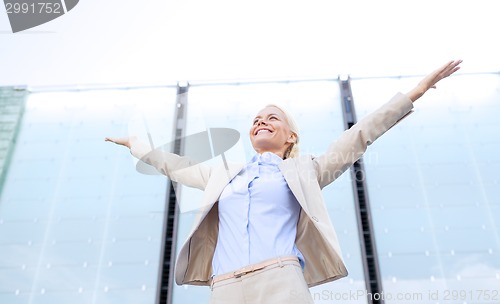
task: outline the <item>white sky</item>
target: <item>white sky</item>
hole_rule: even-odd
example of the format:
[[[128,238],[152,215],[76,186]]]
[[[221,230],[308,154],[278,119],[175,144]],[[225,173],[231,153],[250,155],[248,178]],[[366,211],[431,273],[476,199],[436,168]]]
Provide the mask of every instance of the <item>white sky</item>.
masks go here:
[[[342,73],[356,76],[425,74],[451,59],[463,58],[462,73],[500,71],[500,44],[498,40],[500,25],[500,1],[492,0],[424,0],[412,1],[390,0],[298,1],[174,0],[145,0],[137,1],[115,0],[82,0],[74,9],[62,17],[30,30],[12,34],[5,10],[0,9],[0,85],[27,85],[31,86],[105,84],[166,84],[181,80],[199,81],[212,80],[334,77]]]

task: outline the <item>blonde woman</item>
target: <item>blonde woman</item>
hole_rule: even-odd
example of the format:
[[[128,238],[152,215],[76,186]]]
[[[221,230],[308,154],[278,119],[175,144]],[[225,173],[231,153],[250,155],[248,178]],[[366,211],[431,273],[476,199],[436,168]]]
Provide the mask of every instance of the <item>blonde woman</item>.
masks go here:
[[[320,156],[298,155],[299,134],[291,117],[282,109],[273,105],[266,106],[256,115],[249,132],[249,136],[256,154],[247,164],[232,164],[216,167],[193,163],[188,158],[160,151],[148,151],[133,138],[106,138],[106,140],[128,147],[134,156],[151,165],[174,181],[204,190],[203,209],[190,235],[180,250],[175,269],[175,279],[177,284],[207,285],[212,289],[210,303],[314,303],[308,288],[344,277],[348,274],[341,255],[335,230],[330,221],[321,190],[332,182],[358,159],[372,142],[412,111],[413,103],[438,82],[457,71],[462,60],[449,62],[426,77],[408,94],[397,93],[390,101],[346,131]]]

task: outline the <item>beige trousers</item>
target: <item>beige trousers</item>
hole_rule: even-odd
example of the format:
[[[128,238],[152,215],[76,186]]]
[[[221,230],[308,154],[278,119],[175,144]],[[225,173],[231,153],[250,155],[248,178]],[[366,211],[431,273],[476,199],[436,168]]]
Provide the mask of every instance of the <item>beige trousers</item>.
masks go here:
[[[298,261],[284,261],[280,264],[275,264],[237,278],[227,279],[216,283],[211,286],[212,292],[209,304],[310,304],[314,303],[310,292],[304,278],[301,266]]]

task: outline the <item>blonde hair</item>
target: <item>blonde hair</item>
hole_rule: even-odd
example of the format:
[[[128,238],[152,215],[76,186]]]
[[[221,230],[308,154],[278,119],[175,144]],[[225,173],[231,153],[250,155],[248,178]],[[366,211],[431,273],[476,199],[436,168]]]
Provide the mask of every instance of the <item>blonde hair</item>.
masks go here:
[[[274,104],[269,104],[265,106],[268,107],[274,107],[280,110],[285,116],[285,120],[287,123],[289,127],[291,132],[295,135],[295,143],[291,143],[289,147],[287,149],[284,154],[283,159],[298,157],[299,155],[299,132],[298,127],[295,121],[291,115],[281,107]]]

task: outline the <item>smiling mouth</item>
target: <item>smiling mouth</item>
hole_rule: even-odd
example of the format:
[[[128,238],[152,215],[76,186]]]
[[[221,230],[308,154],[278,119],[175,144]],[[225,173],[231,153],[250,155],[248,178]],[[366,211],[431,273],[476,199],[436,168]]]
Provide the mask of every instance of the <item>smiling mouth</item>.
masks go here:
[[[254,134],[255,135],[257,135],[264,132],[272,133],[272,131],[268,129],[261,129],[257,130]]]

